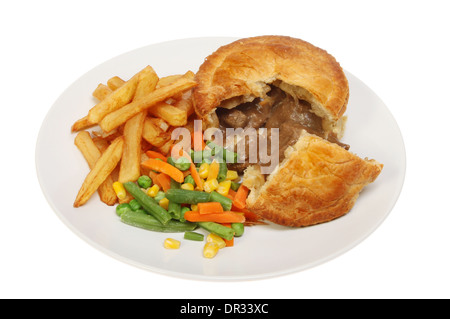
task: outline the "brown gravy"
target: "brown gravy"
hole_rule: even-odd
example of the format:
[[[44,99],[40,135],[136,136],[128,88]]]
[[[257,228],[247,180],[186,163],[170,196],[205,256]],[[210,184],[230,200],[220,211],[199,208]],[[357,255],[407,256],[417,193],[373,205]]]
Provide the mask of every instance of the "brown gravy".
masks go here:
[[[279,128],[279,161],[281,162],[284,158],[284,152],[286,148],[293,145],[298,139],[303,129],[312,134],[319,136],[348,149],[349,146],[338,141],[337,136],[326,135],[322,127],[322,119],[311,111],[311,106],[308,102],[297,99],[287,94],[277,87],[273,87],[265,100],[256,99],[252,102],[245,103],[231,109],[219,108],[216,113],[219,119],[220,127],[225,134],[225,128],[265,128],[269,129],[274,128]],[[245,163],[229,164],[230,169],[234,169],[242,173],[249,164],[247,157]],[[249,154],[249,148],[246,144],[246,154]]]

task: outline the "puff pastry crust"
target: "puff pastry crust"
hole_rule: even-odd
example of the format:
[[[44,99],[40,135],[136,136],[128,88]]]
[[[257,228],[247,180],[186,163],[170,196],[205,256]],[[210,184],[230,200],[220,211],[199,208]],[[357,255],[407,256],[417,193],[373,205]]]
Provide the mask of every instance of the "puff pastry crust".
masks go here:
[[[383,165],[375,160],[363,159],[342,148],[319,137],[304,132],[296,144],[287,150],[288,154],[277,170],[270,175],[263,186],[254,182],[259,180],[254,169],[248,170],[244,175],[244,184],[251,189],[247,203],[248,209],[266,219],[275,223],[287,226],[308,226],[330,221],[344,215],[350,211],[364,187],[375,180],[382,171]]]
[[[335,58],[322,49],[302,40],[285,36],[259,36],[239,40],[221,47],[209,56],[200,67],[195,78],[199,85],[193,90],[193,96],[196,112],[200,117],[204,118],[215,110],[222,102],[240,98],[240,102],[249,101],[257,97],[263,98],[270,88],[267,84],[283,85],[282,89],[295,92],[297,97],[309,101],[318,115],[331,121],[336,121],[344,114],[348,100],[349,94],[348,82],[342,69]]]

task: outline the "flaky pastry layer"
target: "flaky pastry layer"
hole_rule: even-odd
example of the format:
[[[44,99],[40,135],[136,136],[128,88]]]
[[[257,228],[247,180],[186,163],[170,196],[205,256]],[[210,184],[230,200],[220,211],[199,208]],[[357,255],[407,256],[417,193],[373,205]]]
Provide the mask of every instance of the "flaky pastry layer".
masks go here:
[[[335,144],[329,142],[319,137],[304,132],[296,144],[287,150],[287,157],[272,174],[268,177],[266,182],[262,184],[257,170],[253,167],[245,172],[243,183],[251,190],[247,203],[248,209],[266,219],[275,223],[287,226],[308,226],[333,220],[348,213],[354,205],[360,193],[366,185],[373,182],[382,171],[383,165],[374,160],[363,159]]]
[[[349,94],[348,82],[342,69],[335,58],[322,49],[302,40],[285,36],[261,36],[242,39],[221,47],[209,56],[200,67],[195,78],[198,84],[193,93],[193,98],[197,114],[204,119],[223,103],[232,102],[231,106],[236,106],[239,102],[250,101],[256,97],[263,98],[270,89],[269,84],[280,86],[283,90],[293,92],[298,98],[306,100],[311,103],[315,113],[331,122],[336,121],[344,114],[348,100]]]

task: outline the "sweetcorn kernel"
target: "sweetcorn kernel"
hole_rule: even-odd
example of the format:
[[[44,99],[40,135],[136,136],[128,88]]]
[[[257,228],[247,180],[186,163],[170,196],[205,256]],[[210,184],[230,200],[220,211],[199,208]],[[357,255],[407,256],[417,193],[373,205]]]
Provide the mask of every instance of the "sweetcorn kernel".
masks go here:
[[[212,179],[214,180],[209,180],[204,183],[204,191],[210,193],[213,191],[214,191],[219,187],[219,183],[218,183],[217,179]]]
[[[191,210],[192,211],[198,211],[198,205],[194,204],[193,204],[190,206]]]
[[[229,181],[237,179],[239,176],[237,171],[231,170],[229,170],[227,171],[226,180],[231,180]]]
[[[190,183],[185,183],[181,185],[181,189],[190,190],[194,190],[194,185]]]
[[[219,245],[213,242],[209,242],[205,243],[203,251],[203,256],[206,258],[212,258],[216,256],[219,250]]]
[[[226,245],[226,241],[225,243],[224,239],[217,235],[213,233],[209,233],[206,239],[207,243],[208,242],[216,243],[219,247],[219,249],[224,248]]]
[[[113,188],[115,192],[117,197],[120,199],[124,199],[127,195],[126,191],[122,183],[121,183],[117,181],[113,183]]]
[[[169,204],[169,200],[166,198],[164,198],[159,201],[159,205],[166,210],[168,209]]]
[[[155,197],[158,193],[160,189],[158,185],[154,184],[156,185],[154,185],[150,188],[148,189],[147,194],[148,195],[151,197]]]
[[[217,189],[217,193],[222,194],[220,195],[227,196],[229,193],[229,191],[231,187],[231,180],[227,180],[219,183],[219,187]]]
[[[199,174],[200,178],[205,179],[208,177],[209,173],[209,165],[208,163],[205,163],[201,164],[201,165],[199,169]]]
[[[181,242],[172,238],[166,238],[164,242],[164,247],[167,249],[179,249]]]

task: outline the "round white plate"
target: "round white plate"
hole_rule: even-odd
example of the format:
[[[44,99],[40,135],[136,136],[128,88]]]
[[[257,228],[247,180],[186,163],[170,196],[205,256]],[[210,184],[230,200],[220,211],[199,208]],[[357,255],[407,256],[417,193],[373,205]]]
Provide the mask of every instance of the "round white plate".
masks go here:
[[[350,88],[350,98],[347,111],[348,121],[344,141],[351,145],[351,151],[362,157],[373,158],[384,164],[384,169],[376,181],[364,189],[352,210],[345,216],[331,222],[306,228],[288,228],[276,225],[270,225],[247,227],[244,236],[235,239],[234,247],[222,249],[214,259],[207,259],[202,256],[203,243],[183,240],[183,233],[171,234],[151,232],[123,224],[115,214],[115,209],[100,202],[96,193],[85,206],[78,208],[72,206],[78,191],[89,170],[84,158],[74,144],[75,135],[70,132],[71,124],[85,115],[96,102],[91,94],[100,82],[104,83],[114,75],[127,79],[147,65],[151,65],[160,76],[183,73],[189,70],[196,72],[205,57],[222,45],[231,42],[235,38],[194,38],[173,41],[147,46],[116,57],[91,70],[76,81],[59,97],[48,113],[42,125],[36,147],[36,160],[37,174],[43,191],[50,205],[65,224],[76,234],[87,242],[110,256],[129,264],[162,274],[200,280],[243,280],[267,278],[299,271],[321,264],[349,250],[368,236],[383,222],[394,206],[402,188],[405,172],[405,151],[402,136],[395,120],[385,105],[369,87],[347,71]],[[181,240],[181,247],[177,250],[163,249],[163,240],[169,236]]]

